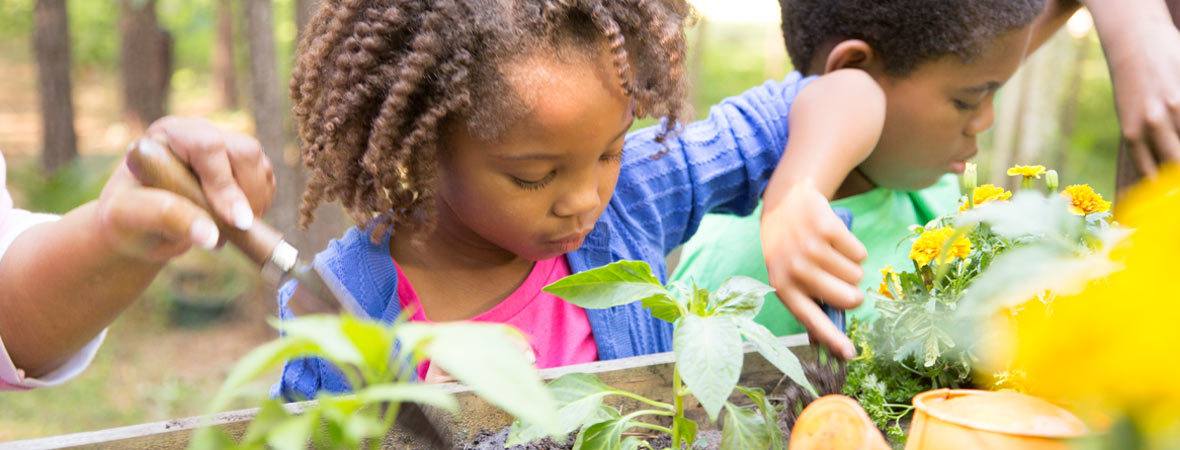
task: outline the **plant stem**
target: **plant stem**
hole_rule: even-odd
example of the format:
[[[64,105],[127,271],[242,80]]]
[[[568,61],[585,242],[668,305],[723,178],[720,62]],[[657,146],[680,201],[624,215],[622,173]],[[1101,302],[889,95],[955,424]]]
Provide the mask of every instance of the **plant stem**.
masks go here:
[[[625,391],[612,392],[612,395],[617,395],[633,399],[649,405],[673,411],[675,409],[673,405],[649,399],[640,395]]]
[[[631,422],[630,425],[634,427],[643,428],[649,429],[662,432],[666,434],[674,434],[674,431],[668,428],[661,426],[644,422],[640,422]]]
[[[674,395],[674,404],[675,418],[684,418],[683,396],[685,393],[682,387],[682,382],[679,373],[678,368],[674,367],[674,379],[673,383]],[[679,450],[682,448],[681,444],[680,427],[675,426],[675,420],[671,431],[672,445],[672,449]]]

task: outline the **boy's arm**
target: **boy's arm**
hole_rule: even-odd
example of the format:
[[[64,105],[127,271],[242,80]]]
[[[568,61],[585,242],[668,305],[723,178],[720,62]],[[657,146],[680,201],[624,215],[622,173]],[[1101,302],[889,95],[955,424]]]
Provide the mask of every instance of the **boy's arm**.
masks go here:
[[[791,132],[784,154],[765,191],[761,228],[762,243],[770,281],[778,297],[815,340],[844,358],[855,357],[854,346],[830,321],[813,299],[820,299],[836,308],[851,309],[863,303],[863,295],[856,287],[862,276],[860,264],[866,256],[866,250],[832,210],[829,201],[848,174],[868,156],[877,143],[883,127],[885,115],[885,95],[874,80],[862,70],[844,69],[823,76],[804,88],[796,99],[789,121]]]
[[[70,211],[58,221],[34,226],[17,236],[0,261],[0,337],[14,365],[32,378],[52,371],[88,343],[146,288],[166,260],[187,250],[193,243],[210,249],[218,244],[218,233],[208,214],[180,196],[140,186],[123,164],[109,180],[99,199]],[[274,191],[272,168],[254,139],[239,134],[222,132],[207,121],[165,118],[149,129],[148,135],[165,141],[198,172],[217,213],[231,222],[247,225],[267,208]]]
[[[1180,162],[1180,52],[1180,34],[1164,0],[1142,0],[1131,5],[1121,0],[1061,0],[1050,0],[1035,26],[1032,49],[1036,48],[1055,33],[1083,3],[1091,12],[1106,56],[1114,89],[1117,111],[1124,139],[1130,147],[1131,156],[1142,175],[1153,176],[1158,163]]]

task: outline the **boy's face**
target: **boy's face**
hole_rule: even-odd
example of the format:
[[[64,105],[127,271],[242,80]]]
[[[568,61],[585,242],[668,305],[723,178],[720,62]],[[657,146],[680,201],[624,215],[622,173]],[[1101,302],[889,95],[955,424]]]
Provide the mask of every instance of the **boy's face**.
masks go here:
[[[1002,35],[993,41],[983,53],[968,64],[952,54],[919,65],[905,77],[894,77],[879,73],[872,73],[886,94],[887,106],[885,122],[880,141],[871,155],[858,167],[875,185],[902,190],[916,190],[930,186],[947,172],[962,173],[966,162],[977,153],[977,135],[991,126],[994,118],[994,95],[999,86],[1011,77],[1025,55],[1031,32],[1031,26]]]
[[[453,239],[484,250],[505,251],[525,259],[538,260],[556,257],[579,248],[609,203],[619,174],[624,136],[634,119],[630,98],[622,91],[608,51],[601,56],[562,62],[550,57],[526,58],[503,68],[506,78],[529,112],[520,120],[510,124],[496,140],[484,140],[460,126],[447,138],[448,150],[440,165],[438,231]]]

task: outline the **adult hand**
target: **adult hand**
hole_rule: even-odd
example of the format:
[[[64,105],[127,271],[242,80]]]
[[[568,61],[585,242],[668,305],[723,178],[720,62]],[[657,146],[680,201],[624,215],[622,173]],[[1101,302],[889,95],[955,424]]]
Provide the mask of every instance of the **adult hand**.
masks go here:
[[[196,118],[166,117],[152,124],[147,131],[147,137],[168,145],[177,156],[193,168],[215,213],[225,222],[241,229],[249,229],[256,217],[261,216],[269,206],[275,190],[275,180],[270,160],[264,155],[257,140],[239,133],[221,130],[208,120]],[[223,243],[217,228],[209,214],[185,198],[167,191],[143,186],[123,163],[106,183],[97,205],[97,215],[102,234],[117,251],[125,255],[151,262],[162,262],[184,252],[193,245],[211,249]]]
[[[1163,1],[1156,0],[1131,8],[1117,0],[1090,0],[1085,2],[1092,11],[1108,59],[1120,125],[1133,160],[1142,174],[1149,177],[1155,176],[1159,164],[1167,162],[1180,162],[1180,34],[1170,17]]]
[[[816,299],[838,309],[852,309],[863,303],[864,295],[857,287],[863,273],[860,263],[866,258],[867,252],[863,244],[856,239],[833,210],[827,199],[810,180],[804,180],[793,186],[777,208],[764,208],[761,223],[761,234],[770,283],[776,290],[776,294],[790,312],[807,330],[813,342],[817,342],[847,360],[855,357],[856,351],[851,341],[836,327],[822,310]]]

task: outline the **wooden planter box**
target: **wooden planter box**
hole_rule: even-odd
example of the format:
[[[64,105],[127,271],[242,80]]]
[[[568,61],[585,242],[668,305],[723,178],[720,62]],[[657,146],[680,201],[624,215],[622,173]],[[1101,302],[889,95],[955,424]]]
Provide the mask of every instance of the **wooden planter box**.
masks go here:
[[[185,449],[193,432],[206,417],[200,416],[89,432],[77,433],[38,439],[0,443],[0,450],[21,449],[75,448],[104,449]],[[597,375],[607,385],[665,402],[671,402],[670,389],[673,377],[671,352],[541,370],[541,376],[547,380],[572,372],[583,372]],[[455,394],[461,406],[461,414],[452,416],[443,411],[425,408],[430,420],[454,437],[456,443],[466,442],[482,430],[497,431],[511,424],[511,416],[476,396],[462,384],[448,383],[441,386]],[[744,365],[739,385],[761,388],[768,392],[784,381],[782,373],[746,344]],[[259,409],[255,408],[215,414],[211,423],[237,438],[242,435]],[[804,361],[814,361],[817,356],[813,347],[809,346],[806,334],[781,337],[779,341]],[[382,447],[399,449],[425,448],[399,426],[395,426],[385,438]],[[698,409],[690,412],[690,418],[697,420],[703,430],[716,429],[716,425],[709,423],[703,412]],[[288,404],[293,411],[302,410],[309,402]],[[620,404],[631,407],[640,405],[632,400],[624,399]],[[732,400],[736,403],[747,403],[739,392]]]

